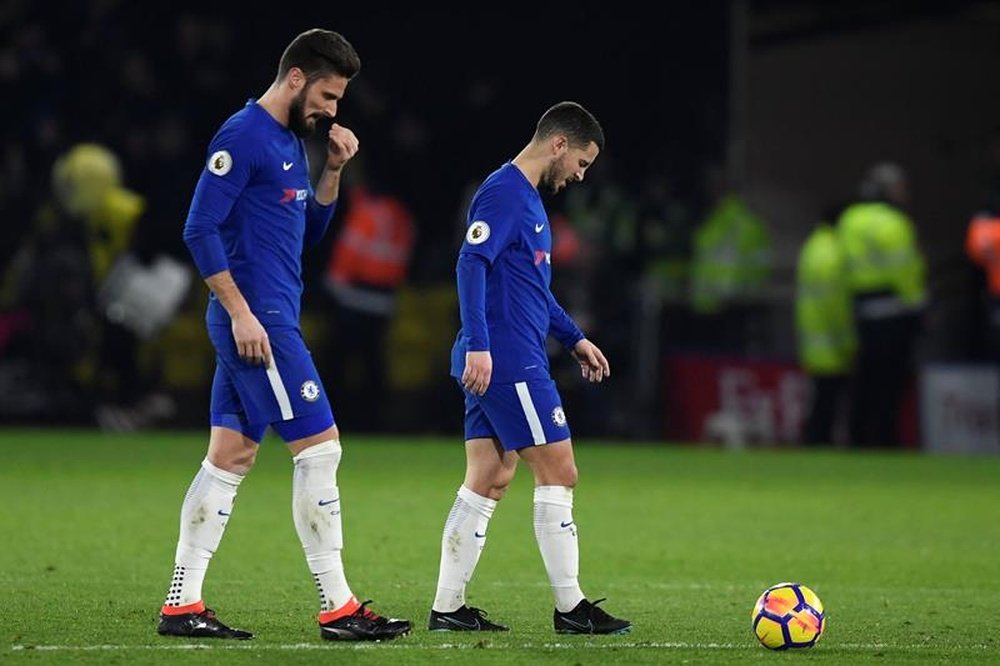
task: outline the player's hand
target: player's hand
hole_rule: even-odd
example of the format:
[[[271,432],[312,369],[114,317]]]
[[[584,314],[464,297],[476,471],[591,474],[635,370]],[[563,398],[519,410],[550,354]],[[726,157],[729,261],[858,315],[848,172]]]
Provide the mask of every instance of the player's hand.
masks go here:
[[[605,378],[610,376],[610,366],[604,355],[598,347],[586,339],[581,339],[574,347],[571,353],[581,367],[581,376],[591,382],[601,382]]]
[[[328,133],[328,140],[326,168],[333,171],[338,171],[358,152],[359,142],[354,133],[349,129],[333,122]]]
[[[249,364],[266,368],[270,367],[272,355],[267,333],[256,317],[251,312],[232,318],[232,331],[240,359]]]
[[[490,383],[492,374],[492,358],[489,351],[468,351],[466,355],[465,367],[461,380],[464,388],[475,395],[484,395]]]

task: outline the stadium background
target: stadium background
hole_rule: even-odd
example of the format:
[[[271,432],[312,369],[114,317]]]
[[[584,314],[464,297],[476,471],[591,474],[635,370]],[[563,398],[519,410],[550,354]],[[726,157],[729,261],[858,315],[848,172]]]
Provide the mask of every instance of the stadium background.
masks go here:
[[[99,141],[122,159],[125,184],[148,199],[134,248],[146,260],[162,253],[190,263],[179,236],[206,144],[222,119],[269,85],[281,47],[303,28],[320,25],[344,32],[362,54],[363,67],[338,117],[361,137],[365,176],[410,206],[419,227],[416,251],[390,337],[388,382],[380,431],[457,434],[461,399],[446,375],[447,354],[457,323],[452,270],[467,187],[520,148],[542,109],[566,97],[584,102],[602,120],[609,146],[578,193],[550,201],[552,214],[587,214],[582,239],[596,249],[589,266],[556,274],[556,288],[612,360],[616,379],[598,393],[570,379],[563,382],[569,412],[578,436],[677,440],[708,437],[702,417],[718,407],[714,394],[700,404],[678,403],[671,390],[698,396],[721,388],[683,383],[727,364],[757,369],[743,395],[747,404],[771,403],[774,416],[758,438],[794,442],[802,416],[799,384],[781,385],[796,369],[792,302],[796,253],[809,230],[830,203],[850,196],[867,165],[887,158],[901,163],[911,175],[914,217],[929,264],[931,306],[919,350],[922,364],[974,362],[979,279],[963,254],[964,229],[981,191],[998,174],[988,149],[1000,110],[1000,92],[988,82],[999,60],[1000,11],[990,2],[841,3],[756,1],[646,11],[625,5],[523,6],[519,9],[346,6],[246,7],[238,3],[7,2],[0,17],[3,155],[0,161],[0,259],[7,265],[51,194],[49,173],[55,159],[78,141]],[[664,256],[686,258],[692,231],[703,220],[721,170],[740,182],[745,198],[769,227],[773,262],[766,288],[755,298],[750,326],[735,340],[690,311],[682,297],[649,286]],[[140,365],[156,365],[154,391],[172,398],[164,416],[146,421],[69,416],[45,396],[25,407],[10,380],[3,385],[3,423],[98,423],[108,428],[202,426],[213,361],[202,327],[205,288],[195,279],[178,313],[160,334],[142,343]],[[334,233],[305,256],[305,329],[322,368],[329,358],[330,305],[320,283]],[[921,408],[917,376],[903,419],[908,444],[920,445]],[[976,412],[974,427],[996,433],[996,416]],[[569,373],[565,358],[555,357],[555,372]]]
[[[190,267],[180,231],[209,138],[223,119],[270,84],[280,49],[300,30],[320,25],[341,31],[359,48],[364,65],[339,113],[361,138],[363,158],[351,165],[411,207],[418,224],[418,248],[391,333],[388,389],[380,398],[383,433],[367,433],[343,413],[344,458],[338,476],[345,505],[345,564],[354,590],[388,613],[414,619],[414,634],[385,645],[332,645],[316,636],[316,597],[289,514],[290,460],[273,433],[263,445],[206,582],[206,601],[231,623],[257,632],[250,645],[169,640],[154,633],[176,543],[178,506],[205,447],[207,397],[213,362],[203,325],[205,287],[195,278],[175,315],[128,358],[155,379],[147,389],[166,401],[108,403],[94,384],[92,346],[64,378],[25,362],[23,317],[0,309],[0,663],[312,663],[345,657],[356,663],[772,663],[750,631],[750,609],[762,589],[786,579],[807,583],[825,602],[828,627],[809,662],[837,664],[996,663],[1000,457],[799,447],[804,382],[796,363],[792,297],[795,254],[826,206],[852,195],[863,170],[875,160],[895,159],[912,174],[914,219],[929,263],[930,307],[904,421],[907,445],[931,450],[1000,452],[997,367],[983,362],[977,342],[980,277],[965,260],[962,239],[982,188],[1000,184],[1000,168],[990,150],[1000,116],[1000,5],[994,2],[805,2],[601,3],[383,7],[378,3],[251,6],[246,2],[0,1],[0,266],[6,276],[50,201],[53,162],[79,141],[102,141],[123,161],[125,186],[148,199],[133,249],[144,262],[165,254]],[[442,521],[462,475],[460,396],[445,371],[457,320],[452,274],[467,187],[521,147],[543,107],[568,97],[585,103],[603,121],[609,144],[584,183],[550,202],[552,215],[570,220],[584,260],[555,265],[560,295],[612,359],[612,381],[592,391],[555,355],[581,475],[573,515],[581,530],[581,583],[636,625],[629,637],[557,637],[552,634],[550,591],[531,531],[532,477],[522,469],[490,525],[490,539],[468,597],[515,630],[492,637],[434,634],[424,625],[438,570]],[[692,232],[704,218],[725,170],[770,230],[772,266],[741,330],[693,313],[683,285]],[[333,236],[305,256],[305,331],[324,366],[336,321],[321,281]],[[80,352],[72,320],[57,311],[53,330],[28,332],[27,339]],[[79,285],[41,274],[37,288],[56,302]],[[742,452],[682,444],[690,439],[754,444]],[[59,392],[60,381],[82,381],[83,393]]]

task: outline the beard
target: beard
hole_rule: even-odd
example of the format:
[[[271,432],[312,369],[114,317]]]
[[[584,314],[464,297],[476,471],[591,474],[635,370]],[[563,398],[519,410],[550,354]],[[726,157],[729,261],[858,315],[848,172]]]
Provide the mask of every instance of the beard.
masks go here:
[[[561,188],[561,182],[558,176],[558,163],[552,163],[546,167],[539,180],[539,189],[551,194],[557,193]]]
[[[308,83],[296,96],[292,101],[289,107],[288,127],[294,134],[300,138],[307,138],[312,134],[315,128],[315,123],[310,125],[304,111],[306,97],[309,87]]]

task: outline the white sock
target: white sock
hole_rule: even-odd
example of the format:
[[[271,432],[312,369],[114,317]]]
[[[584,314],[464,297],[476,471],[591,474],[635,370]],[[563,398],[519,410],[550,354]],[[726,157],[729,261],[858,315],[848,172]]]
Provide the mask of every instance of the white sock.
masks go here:
[[[342,561],[343,538],[340,497],[336,476],[342,452],[339,440],[331,440],[310,447],[293,458],[293,517],[309,569],[312,574],[319,594],[321,611],[337,610],[354,598],[347,581]]]
[[[239,485],[244,477],[218,468],[205,459],[191,484],[183,501],[180,520],[180,532],[176,550],[174,575],[164,605],[171,607],[185,606],[202,601],[202,586],[209,563],[220,542],[233,507]]]
[[[456,499],[446,520],[443,532],[438,583],[436,594],[432,609],[438,612],[453,612],[465,604],[465,589],[472,576],[486,542],[487,526],[498,502],[475,493],[463,485],[458,490]]]
[[[534,491],[534,526],[536,538],[553,591],[557,610],[564,613],[573,609],[584,597],[578,582],[579,570],[579,556],[577,532],[572,515],[573,488],[561,486],[537,486]]]

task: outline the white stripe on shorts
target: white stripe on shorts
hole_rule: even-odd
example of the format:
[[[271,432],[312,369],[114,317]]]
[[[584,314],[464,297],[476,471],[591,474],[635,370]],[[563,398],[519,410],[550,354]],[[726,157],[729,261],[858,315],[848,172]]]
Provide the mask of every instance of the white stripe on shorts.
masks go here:
[[[545,443],[545,435],[541,423],[534,405],[531,398],[526,382],[516,382],[515,386],[520,402],[529,426],[532,436],[534,445],[540,445]]]
[[[272,355],[270,366],[267,367],[266,371],[272,390],[280,408],[282,420],[289,420],[295,417],[291,405],[290,401],[274,359]]]

